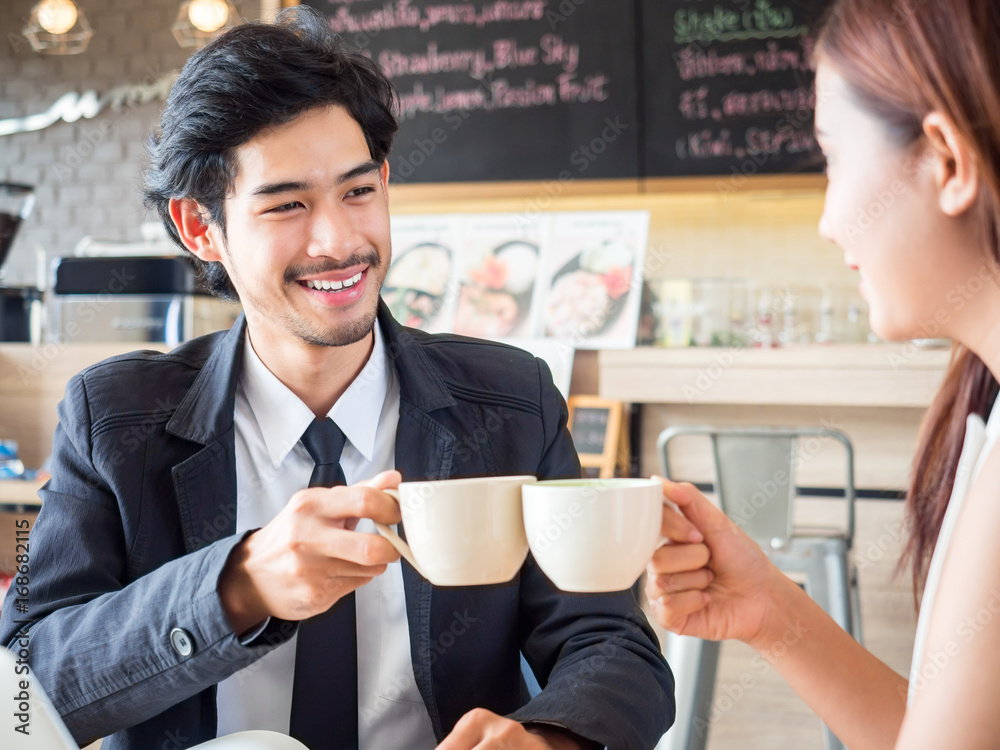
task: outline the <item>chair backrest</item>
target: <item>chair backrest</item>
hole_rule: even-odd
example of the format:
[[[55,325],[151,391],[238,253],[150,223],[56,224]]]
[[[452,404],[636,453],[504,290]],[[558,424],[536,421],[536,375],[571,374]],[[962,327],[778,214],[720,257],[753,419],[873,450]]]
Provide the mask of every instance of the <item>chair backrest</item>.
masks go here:
[[[825,428],[719,427],[698,425],[670,427],[660,433],[657,445],[663,477],[673,479],[669,456],[669,442],[680,436],[701,435],[710,438],[713,450],[716,495],[724,512],[765,549],[783,549],[794,535],[794,502],[797,492],[795,473],[798,462],[798,439],[803,438],[829,438],[839,441],[844,448],[846,469],[844,487],[847,508],[844,535],[849,547],[853,538],[855,489],[852,445],[846,435],[839,431]]]

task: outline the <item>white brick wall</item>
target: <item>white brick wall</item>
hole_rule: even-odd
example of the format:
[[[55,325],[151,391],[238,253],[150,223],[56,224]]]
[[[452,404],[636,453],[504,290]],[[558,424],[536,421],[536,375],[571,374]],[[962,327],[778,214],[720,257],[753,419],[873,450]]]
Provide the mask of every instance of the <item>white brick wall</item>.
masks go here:
[[[7,285],[35,282],[35,247],[42,247],[49,258],[70,253],[81,238],[88,235],[107,240],[139,240],[139,223],[148,220],[138,193],[139,172],[144,163],[143,140],[158,119],[162,103],[156,102],[116,112],[106,110],[91,120],[82,119],[73,124],[61,121],[42,131],[0,137],[0,181],[24,182],[38,186],[35,211],[22,227],[5,269]],[[38,55],[20,33],[35,0],[0,0],[0,119],[44,112],[62,94],[94,89],[99,96],[118,85],[143,82],[152,72],[157,76],[182,67],[190,52],[177,46],[170,29],[177,16],[181,0],[79,0],[95,33],[86,52],[72,56]],[[257,18],[260,6],[258,0],[233,3],[244,17]]]

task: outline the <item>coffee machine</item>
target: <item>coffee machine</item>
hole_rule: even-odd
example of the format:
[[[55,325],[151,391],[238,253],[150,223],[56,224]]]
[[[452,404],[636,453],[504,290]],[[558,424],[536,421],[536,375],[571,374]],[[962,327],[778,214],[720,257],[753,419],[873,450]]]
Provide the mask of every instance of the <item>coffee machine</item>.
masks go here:
[[[42,328],[42,293],[37,287],[16,287],[4,285],[0,282],[0,341],[11,342],[40,342]],[[0,280],[3,278],[3,269],[21,224],[30,214],[35,202],[35,192],[32,186],[15,183],[0,183]]]

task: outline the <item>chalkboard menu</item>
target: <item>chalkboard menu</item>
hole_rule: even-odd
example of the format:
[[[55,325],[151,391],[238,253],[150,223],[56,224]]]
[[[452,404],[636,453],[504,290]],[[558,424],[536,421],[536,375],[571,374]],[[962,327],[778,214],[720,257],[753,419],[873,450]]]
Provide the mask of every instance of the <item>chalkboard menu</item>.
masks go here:
[[[394,183],[499,180],[560,180],[635,177],[638,163],[638,132],[634,1],[582,0],[479,0],[450,3],[440,0],[304,0],[327,15],[332,28],[380,64],[400,94],[401,126],[390,157],[391,179]]]
[[[830,0],[640,0],[643,35],[641,62],[645,126],[645,172],[646,176],[723,175],[741,179],[752,174],[820,171],[820,158],[813,134],[813,113],[815,108],[813,50],[817,25]]]
[[[399,92],[401,128],[390,157],[392,183],[546,180],[564,184],[578,179],[715,175],[743,177],[755,174],[819,171],[819,156],[812,132],[814,104],[812,51],[818,22],[830,0],[429,0],[302,0],[327,15],[331,28],[379,63]]]

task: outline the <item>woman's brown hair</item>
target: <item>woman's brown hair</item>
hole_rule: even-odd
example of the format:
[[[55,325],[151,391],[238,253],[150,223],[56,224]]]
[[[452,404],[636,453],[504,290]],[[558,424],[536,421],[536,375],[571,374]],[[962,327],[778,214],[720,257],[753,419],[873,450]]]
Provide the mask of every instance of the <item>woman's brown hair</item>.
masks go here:
[[[859,103],[884,121],[900,146],[923,138],[922,122],[926,114],[936,110],[949,117],[977,160],[981,191],[974,206],[986,263],[1000,264],[1000,41],[1000,4],[995,0],[837,0],[828,13],[817,46],[818,61],[830,64],[847,84]],[[998,391],[997,381],[975,353],[956,343],[946,377],[923,421],[907,498],[910,533],[899,568],[911,565],[915,595],[920,591],[951,494],[964,437],[967,416],[974,413],[984,417]]]

